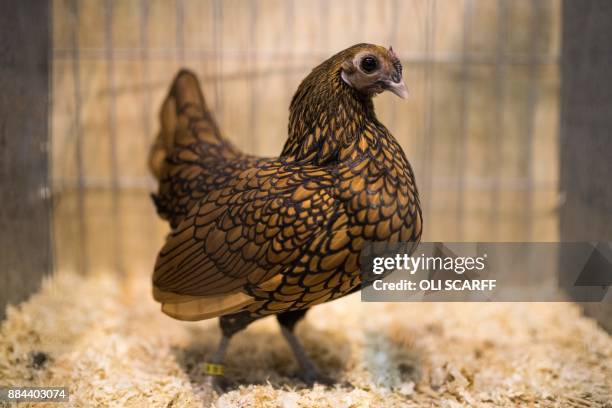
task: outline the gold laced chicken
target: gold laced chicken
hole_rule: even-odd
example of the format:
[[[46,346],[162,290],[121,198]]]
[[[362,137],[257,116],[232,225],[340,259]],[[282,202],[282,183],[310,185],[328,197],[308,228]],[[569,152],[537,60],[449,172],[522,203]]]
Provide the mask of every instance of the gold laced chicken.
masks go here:
[[[307,383],[333,381],[317,370],[294,334],[294,327],[310,307],[344,296],[361,288],[359,254],[367,241],[418,242],[421,236],[422,219],[417,189],[411,167],[400,145],[375,115],[372,97],[387,90],[404,99],[407,95],[400,61],[392,49],[369,44],[358,44],[338,53],[316,67],[300,84],[291,102],[287,141],[279,157],[262,158],[244,154],[223,137],[206,104],[196,76],[187,70],[179,71],[160,110],[161,129],[151,151],[149,165],[159,183],[159,190],[153,197],[159,215],[169,222],[172,230],[158,256],[153,276],[153,294],[166,314],[176,319],[192,321],[220,317],[222,336],[218,349],[203,366],[213,384],[223,373],[223,360],[231,337],[254,320],[275,314],[300,366],[298,375]]]

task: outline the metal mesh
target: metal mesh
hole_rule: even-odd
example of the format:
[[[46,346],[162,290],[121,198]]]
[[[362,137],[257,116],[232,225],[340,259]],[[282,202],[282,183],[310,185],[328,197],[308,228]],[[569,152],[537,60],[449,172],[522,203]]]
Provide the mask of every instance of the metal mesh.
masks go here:
[[[206,97],[230,139],[246,151],[268,155],[280,151],[286,132],[287,109],[290,98],[299,81],[315,65],[344,46],[363,41],[393,44],[402,60],[413,96],[406,106],[386,96],[376,101],[377,111],[405,149],[414,166],[424,206],[426,240],[556,240],[557,169],[555,156],[558,88],[558,42],[560,3],[554,0],[525,2],[470,0],[450,3],[434,0],[365,2],[360,0],[336,2],[177,0],[173,2],[54,0],[53,187],[56,206],[55,225],[58,268],[76,269],[149,270],[167,228],[156,219],[146,193],[156,188],[145,167],[147,150],[157,129],[156,113],[172,76],[181,65],[190,67],[200,74]]]

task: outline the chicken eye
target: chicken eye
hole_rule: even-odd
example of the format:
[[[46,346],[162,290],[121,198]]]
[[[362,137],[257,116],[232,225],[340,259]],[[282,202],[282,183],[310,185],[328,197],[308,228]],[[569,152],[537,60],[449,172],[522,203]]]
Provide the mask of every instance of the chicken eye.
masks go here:
[[[378,66],[378,62],[375,57],[369,56],[365,56],[361,61],[360,66],[363,71],[367,73],[370,73],[374,71]]]

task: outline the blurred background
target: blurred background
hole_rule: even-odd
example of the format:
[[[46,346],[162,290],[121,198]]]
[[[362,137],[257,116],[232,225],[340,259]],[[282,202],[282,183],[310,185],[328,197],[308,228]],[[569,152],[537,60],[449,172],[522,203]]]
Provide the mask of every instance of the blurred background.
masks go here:
[[[361,41],[393,47],[403,62],[405,80],[412,94],[406,102],[386,93],[374,99],[378,115],[402,145],[415,170],[424,208],[424,241],[555,241],[559,239],[559,60],[561,29],[561,0],[404,0],[365,1],[201,0],[118,1],[54,0],[52,4],[50,194],[52,203],[54,263],[56,271],[112,271],[129,274],[151,273],[156,254],[168,229],[156,216],[149,194],[156,186],[146,167],[147,153],[158,127],[157,112],[177,69],[187,66],[200,76],[204,94],[226,137],[248,153],[266,156],[278,155],[285,141],[290,98],[301,80],[315,66],[336,52]]]
[[[393,46],[403,63],[405,80],[412,94],[406,101],[386,93],[375,98],[377,114],[402,145],[413,166],[424,210],[424,242],[597,242],[608,250],[590,254],[612,265],[612,0],[595,0],[22,0],[0,2],[0,376],[17,385],[70,385],[76,405],[187,406],[206,390],[199,364],[216,347],[218,333],[216,320],[184,324],[161,314],[150,293],[153,264],[169,228],[157,216],[149,196],[157,187],[146,166],[149,149],[158,129],[157,112],[176,72],[184,66],[198,73],[206,99],[225,136],[244,151],[263,156],[278,156],[286,138],[289,101],[298,85],[314,66],[359,41]],[[313,309],[299,335],[329,371],[357,386],[354,390],[299,390],[301,405],[389,405],[389,397],[404,407],[408,398],[421,405],[499,405],[603,406],[612,399],[612,340],[585,312],[612,333],[612,284],[600,280],[596,286],[608,299],[579,306],[572,302],[544,303],[366,303],[357,294]],[[233,382],[250,388],[226,394],[226,398],[255,398],[277,407],[297,383],[289,377],[293,360],[272,319],[263,319],[235,342],[238,357],[231,363],[247,376],[228,370]],[[539,292],[537,284],[567,282],[578,292],[594,286],[576,286],[576,266],[552,250],[549,256],[510,257],[507,269],[530,271],[522,292]],[[264,404],[228,403],[223,406],[260,406]],[[568,299],[585,299],[568,292]]]

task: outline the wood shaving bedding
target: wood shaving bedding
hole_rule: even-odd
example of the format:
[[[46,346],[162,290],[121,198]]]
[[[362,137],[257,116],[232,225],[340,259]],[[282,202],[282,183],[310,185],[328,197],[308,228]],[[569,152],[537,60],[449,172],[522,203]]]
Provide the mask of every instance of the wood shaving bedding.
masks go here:
[[[70,390],[70,404],[21,403],[21,407],[95,406],[128,407],[340,407],[437,406],[446,407],[479,406],[612,407],[612,338],[592,320],[583,316],[576,305],[568,303],[361,303],[358,294],[314,308],[296,330],[322,371],[338,380],[336,387],[305,387],[294,375],[297,366],[272,317],[259,321],[234,337],[229,350],[226,370],[230,390],[218,397],[205,384],[199,367],[216,346],[220,334],[216,320],[191,323],[176,321],[162,314],[151,297],[148,275],[127,281],[111,273],[85,277],[62,273],[44,282],[43,289],[22,305],[8,308],[7,317],[0,327],[0,384],[20,386],[67,386]]]

